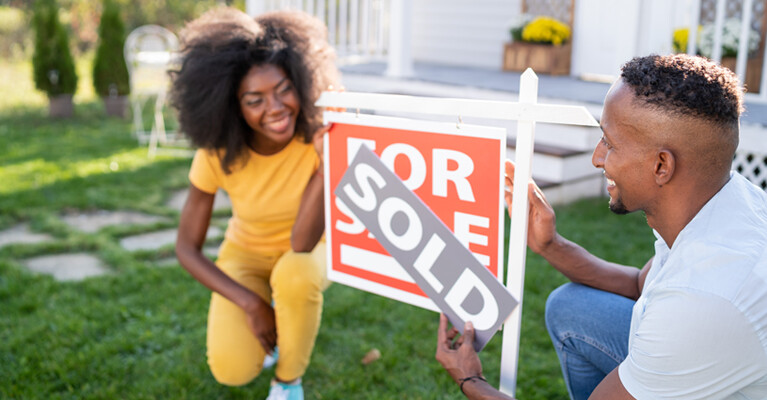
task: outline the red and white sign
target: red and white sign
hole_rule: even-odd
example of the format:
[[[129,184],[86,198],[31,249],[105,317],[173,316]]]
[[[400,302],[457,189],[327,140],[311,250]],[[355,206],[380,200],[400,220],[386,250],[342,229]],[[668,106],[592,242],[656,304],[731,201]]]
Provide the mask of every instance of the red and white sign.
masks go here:
[[[419,288],[407,272],[397,263],[333,193],[360,146],[367,146],[422,200],[493,275],[503,282],[503,161],[505,157],[506,129],[346,113],[326,112],[325,121],[334,125],[325,139],[325,176],[326,238],[328,246],[328,276],[330,280],[435,311],[437,307]]]

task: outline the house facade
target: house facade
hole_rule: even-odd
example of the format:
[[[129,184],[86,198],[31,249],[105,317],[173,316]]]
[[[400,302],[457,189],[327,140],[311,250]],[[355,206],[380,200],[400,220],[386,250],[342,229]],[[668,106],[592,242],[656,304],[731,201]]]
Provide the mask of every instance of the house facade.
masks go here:
[[[708,37],[709,57],[733,69],[747,85],[747,100],[751,105],[767,103],[767,74],[765,58],[765,34],[767,30],[766,0],[432,0],[246,0],[247,11],[251,16],[275,9],[294,8],[301,9],[317,16],[327,23],[330,41],[336,49],[341,63],[380,61],[387,63],[386,75],[393,77],[411,77],[414,63],[469,67],[499,71],[502,67],[504,46],[510,39],[509,27],[522,13],[552,16],[572,26],[572,45],[570,75],[578,78],[610,81],[614,79],[623,63],[633,57],[652,53],[667,54],[673,51],[672,40],[676,29],[697,26],[714,33]],[[767,190],[767,124],[761,122],[741,127],[741,143],[733,167]],[[702,36],[689,35],[686,52],[695,55],[704,44]],[[737,40],[737,58],[730,58],[722,45]],[[747,49],[748,40],[738,40],[750,35],[758,36],[757,48]],[[735,19],[741,29],[733,33],[730,24]]]
[[[571,75],[585,78],[614,76],[623,62],[635,56],[653,53],[664,54],[672,52],[672,38],[675,29],[697,25],[723,26],[729,18],[748,20],[748,26],[761,37],[758,50],[749,56],[760,59],[758,63],[748,63],[744,56],[738,74],[745,77],[746,69],[760,69],[764,68],[765,0],[555,0],[283,0],[246,0],[248,14],[254,15],[267,10],[282,8],[299,8],[316,15],[329,25],[331,40],[343,58],[353,61],[376,59],[389,61],[391,75],[408,75],[414,62],[496,69],[501,68],[504,44],[510,40],[509,27],[524,11],[532,15],[549,15],[572,25]],[[688,52],[695,52],[696,39],[692,38]],[[723,56],[715,52],[710,58],[719,60]],[[760,90],[750,87],[751,94]]]

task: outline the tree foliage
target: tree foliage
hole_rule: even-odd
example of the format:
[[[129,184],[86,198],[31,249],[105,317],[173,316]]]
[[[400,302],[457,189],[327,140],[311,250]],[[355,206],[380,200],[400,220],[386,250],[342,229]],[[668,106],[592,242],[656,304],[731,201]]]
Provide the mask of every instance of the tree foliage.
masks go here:
[[[45,92],[50,96],[56,96],[62,94],[74,94],[78,80],[73,59],[69,47],[67,31],[58,18],[58,8],[55,0],[37,0],[34,7],[33,24],[35,32],[33,63],[33,74],[36,88]]]
[[[112,0],[104,0],[104,6],[99,27],[99,42],[95,55],[93,71],[93,81],[96,93],[103,97],[107,96],[126,95],[130,93],[129,77],[123,51],[126,36],[124,25],[120,16],[120,11],[116,3]]]

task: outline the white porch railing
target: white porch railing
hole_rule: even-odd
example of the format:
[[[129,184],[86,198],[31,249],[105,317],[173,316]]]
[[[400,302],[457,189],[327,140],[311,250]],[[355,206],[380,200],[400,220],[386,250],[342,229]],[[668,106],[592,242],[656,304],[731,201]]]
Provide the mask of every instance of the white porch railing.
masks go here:
[[[763,128],[741,125],[740,142],[734,158],[732,168],[763,189],[767,190],[767,141],[764,137]],[[739,36],[737,58],[735,65],[735,71],[741,82],[747,82],[749,64],[755,64],[749,62],[748,39],[752,26],[753,11],[754,1],[765,1],[763,0],[740,0],[740,16],[741,28]],[[729,5],[727,0],[716,0],[716,8],[714,16],[714,33],[712,54],[711,58],[717,62],[721,62],[722,56],[723,29],[728,5],[732,11],[733,5],[738,5],[733,0]],[[757,51],[757,56],[762,54],[759,89],[750,88],[746,95],[746,100],[750,102],[767,102],[767,51]],[[692,6],[690,11],[692,15],[691,26],[700,26],[701,0],[691,0]],[[699,46],[696,35],[690,34],[688,38],[688,54],[696,54]],[[764,49],[767,43],[759,43],[759,49]],[[761,34],[761,41],[765,42],[765,37]],[[762,24],[766,21],[762,15]],[[767,12],[763,7],[761,13]]]
[[[251,15],[256,15],[263,12],[281,9],[298,9],[314,15],[324,22],[328,28],[328,39],[331,45],[337,50],[339,64],[372,61],[385,61],[389,47],[390,13],[391,1],[385,0],[246,0],[247,11]]]
[[[740,16],[741,22],[741,29],[739,37],[737,59],[734,72],[738,75],[741,82],[746,82],[747,64],[749,56],[748,45],[749,37],[752,27],[752,23],[754,0],[742,0]],[[722,62],[722,46],[726,9],[728,0],[717,0],[714,22],[714,36],[712,54],[711,58],[717,62]],[[761,78],[758,90],[751,89],[746,95],[749,101],[767,102],[767,51],[757,52],[762,55],[761,70]],[[691,17],[691,26],[695,27],[700,25],[701,0],[692,0]],[[697,35],[689,34],[687,54],[697,54],[698,48]],[[760,43],[760,48],[764,48],[765,43]],[[697,31],[691,28],[690,33]],[[762,37],[762,42],[766,38]]]

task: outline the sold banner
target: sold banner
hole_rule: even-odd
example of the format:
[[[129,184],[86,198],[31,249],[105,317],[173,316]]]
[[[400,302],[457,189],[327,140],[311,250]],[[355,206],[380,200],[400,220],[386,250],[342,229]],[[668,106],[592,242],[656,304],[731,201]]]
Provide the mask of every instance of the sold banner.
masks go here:
[[[325,178],[326,236],[328,247],[328,276],[330,280],[435,311],[441,310],[420,288],[409,272],[392,257],[352,210],[351,206],[334,192],[361,147],[369,148],[453,233],[460,244],[470,251],[476,260],[502,282],[503,264],[503,165],[506,135],[504,129],[369,115],[326,112],[325,121],[334,125],[325,139]],[[407,218],[403,213],[392,213],[391,218]],[[390,224],[394,227],[407,226],[404,222]],[[404,232],[392,232],[401,236]]]
[[[370,150],[363,146],[358,151],[335,191],[338,200],[347,206],[385,249],[450,320],[454,326],[462,326],[468,321],[473,321],[476,332],[473,345],[479,352],[500,327],[518,303],[507,290],[452,233],[426,205]]]

